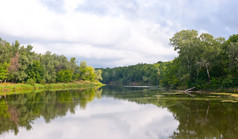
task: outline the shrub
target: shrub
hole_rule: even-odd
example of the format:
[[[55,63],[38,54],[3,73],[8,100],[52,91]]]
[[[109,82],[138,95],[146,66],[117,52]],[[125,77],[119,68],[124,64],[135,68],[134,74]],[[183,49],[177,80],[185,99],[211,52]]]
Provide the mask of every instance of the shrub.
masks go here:
[[[31,85],[35,85],[36,81],[33,79],[28,79],[26,82],[26,83]]]
[[[224,88],[228,88],[232,86],[233,82],[232,84],[232,78],[233,77],[229,76],[223,80],[222,85]]]
[[[40,84],[45,85],[46,84],[46,80],[44,79],[43,78],[40,82]]]
[[[210,81],[211,85],[211,88],[216,89],[214,88],[219,88],[221,83],[221,80],[217,78],[213,78],[213,76]]]
[[[72,79],[72,71],[68,70],[62,70],[58,72],[57,75],[57,82],[67,82],[67,83],[71,81]]]

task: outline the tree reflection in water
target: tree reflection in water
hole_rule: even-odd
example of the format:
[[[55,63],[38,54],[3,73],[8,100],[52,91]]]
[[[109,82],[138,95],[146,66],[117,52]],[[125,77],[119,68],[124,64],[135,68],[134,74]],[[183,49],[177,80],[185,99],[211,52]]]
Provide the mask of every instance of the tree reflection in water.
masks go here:
[[[47,91],[39,93],[32,93],[13,95],[5,96],[6,98],[2,97],[0,100],[0,134],[1,134],[10,130],[14,131],[15,135],[19,133],[19,127],[23,127],[29,130],[32,128],[33,122],[36,118],[43,117],[46,123],[50,123],[50,121],[58,117],[61,117],[66,115],[68,111],[74,114],[75,107],[79,104],[81,109],[85,109],[88,103],[92,101],[95,97],[100,98],[101,96],[102,90],[97,88],[90,88],[92,89],[83,90],[51,91]]]
[[[15,95],[10,95],[5,98],[1,96],[0,103],[0,134],[12,130],[16,135],[19,131],[19,127],[23,127],[30,131],[32,127],[34,120],[40,117],[44,118],[45,122],[50,123],[54,118],[65,116],[67,112],[74,113],[76,106],[80,106],[81,109],[86,109],[88,103],[94,100],[94,98],[109,97],[135,102],[139,104],[153,104],[161,108],[167,108],[173,115],[176,120],[180,122],[177,130],[169,137],[174,138],[234,138],[238,137],[238,103],[226,103],[220,102],[222,98],[216,99],[207,95],[198,95],[194,98],[193,98],[182,93],[171,93],[152,88],[134,88],[116,87],[106,86],[101,89],[93,88],[86,90],[75,90],[34,93]]]
[[[103,95],[112,96],[115,98],[125,99],[136,102],[140,104],[153,104],[159,107],[166,108],[173,113],[174,118],[179,121],[179,125],[176,132],[170,137],[173,138],[238,138],[238,103],[226,103],[220,101],[226,98],[220,98],[220,95],[217,99],[213,96],[209,98],[209,94],[202,95],[198,94],[195,99],[183,93],[179,93],[175,92],[171,94],[170,92],[159,91],[155,89],[127,88],[116,87],[107,87],[103,89]],[[121,90],[117,92],[115,90]]]

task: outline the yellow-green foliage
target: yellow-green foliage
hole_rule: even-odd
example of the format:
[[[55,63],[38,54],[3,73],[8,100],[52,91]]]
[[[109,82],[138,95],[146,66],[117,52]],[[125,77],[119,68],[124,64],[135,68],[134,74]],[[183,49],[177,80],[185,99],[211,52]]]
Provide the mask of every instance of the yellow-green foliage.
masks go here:
[[[29,84],[10,84],[8,83],[4,84],[0,84],[0,94],[4,93],[5,94],[10,94],[14,92],[24,91],[37,90],[44,90],[61,89],[71,89],[84,88],[97,86],[101,86],[102,84],[99,82],[89,82],[83,81],[85,82],[79,82],[67,83],[63,83],[45,84],[46,85],[38,84],[31,85]]]

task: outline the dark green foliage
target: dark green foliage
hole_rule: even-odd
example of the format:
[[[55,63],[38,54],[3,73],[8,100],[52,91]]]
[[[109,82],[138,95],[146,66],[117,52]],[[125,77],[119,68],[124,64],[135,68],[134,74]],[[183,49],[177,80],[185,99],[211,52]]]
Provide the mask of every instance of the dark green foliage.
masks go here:
[[[123,84],[128,85],[126,84],[137,85],[158,85],[158,75],[160,63],[155,63],[157,64],[139,64],[131,66],[125,67],[121,67],[111,68],[102,69],[102,78],[103,78],[102,82],[108,84]]]
[[[178,70],[180,69],[178,69],[179,61],[177,57],[176,59],[171,62],[166,62],[162,64],[161,64],[159,77],[160,83],[161,86],[169,88],[175,88],[182,83],[179,82],[178,75],[179,77],[178,73],[179,74]],[[185,77],[183,77],[183,82],[186,82],[187,78]]]
[[[161,68],[160,77],[160,85],[170,88],[182,88],[195,87],[198,89],[205,89],[228,88],[237,87],[238,67],[238,35],[232,35],[226,42],[224,38],[215,38],[211,35],[203,32],[200,36],[195,30],[182,30],[174,35],[170,40],[170,44],[174,47],[174,51],[175,49],[178,53],[180,55],[171,62],[165,62]]]
[[[45,75],[44,69],[40,63],[40,61],[35,61],[34,60],[33,65],[31,65],[27,68],[26,72],[28,76],[26,77],[29,79],[33,79],[37,82],[35,83],[40,83],[43,78],[44,80],[44,73]]]

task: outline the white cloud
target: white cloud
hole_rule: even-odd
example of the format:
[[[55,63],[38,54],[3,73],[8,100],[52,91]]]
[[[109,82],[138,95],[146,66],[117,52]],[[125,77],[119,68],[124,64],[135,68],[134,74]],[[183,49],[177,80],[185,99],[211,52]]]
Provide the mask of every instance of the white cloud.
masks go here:
[[[169,45],[169,39],[173,34],[181,29],[189,29],[193,28],[200,31],[206,30],[207,32],[212,33],[213,27],[222,25],[215,16],[223,0],[213,0],[204,5],[207,1],[198,2],[194,1],[190,2],[185,0],[173,2],[152,0],[150,1],[137,0],[131,1],[113,1],[103,0],[98,2],[87,0],[70,0],[58,1],[52,0],[48,1],[44,0],[8,0],[6,1],[0,1],[0,15],[1,19],[0,26],[0,34],[4,34],[19,39],[29,40],[29,43],[34,44],[36,52],[43,52],[47,50],[71,56],[89,59],[95,58],[95,62],[102,66],[106,63],[97,60],[111,60],[111,63],[116,63],[120,66],[142,62],[147,62],[152,63],[161,60],[171,60],[177,55]],[[64,12],[58,12],[51,9],[49,5],[53,3],[56,8],[60,9]],[[78,8],[85,6],[82,11]],[[227,25],[226,28],[235,28]],[[219,23],[214,26],[209,24]],[[213,5],[211,9],[209,5]]]
[[[0,23],[0,27],[1,31],[10,35],[18,37],[47,39],[51,39],[54,34],[57,34],[54,29],[51,28],[54,20],[54,19],[50,17],[54,17],[55,15],[44,7],[37,1],[29,0],[24,0],[20,1],[14,0],[7,0],[9,1],[0,2],[0,15],[3,20]]]
[[[68,12],[74,12],[75,10],[78,6],[79,5],[83,3],[85,1],[83,0],[64,0],[64,9]]]
[[[160,59],[165,60],[169,60],[163,58],[170,53],[168,48],[159,47],[154,49],[154,52],[150,52],[142,47],[134,48],[136,47],[128,48],[130,49],[124,48],[126,49],[117,48],[97,47],[89,45],[81,44],[61,44],[55,43],[53,44],[43,46],[39,44],[34,44],[34,46],[39,46],[34,48],[35,51],[39,52],[44,53],[48,50],[49,50],[54,53],[61,54],[63,54],[69,57],[72,56],[89,59],[94,59],[97,61],[105,61],[109,60],[114,62],[111,62],[111,65],[106,64],[103,66],[109,66],[128,65],[143,62],[147,63],[151,63],[156,62]],[[151,47],[147,45],[147,49],[148,48]],[[47,50],[45,46],[49,48]],[[148,55],[152,55],[149,58]]]
[[[24,0],[20,1],[16,0],[8,0],[10,1],[0,2],[0,15],[4,20],[0,24],[0,30],[3,32],[12,36],[30,39],[48,41],[48,43],[30,42],[34,44],[34,50],[38,52],[42,52],[49,50],[69,56],[102,59],[119,59],[118,66],[130,64],[135,64],[141,62],[154,62],[166,59],[166,55],[175,55],[172,49],[168,48],[168,37],[171,33],[167,35],[166,29],[164,29],[158,24],[141,19],[142,20],[132,20],[121,17],[114,17],[107,15],[98,15],[74,11],[78,5],[83,4],[84,0],[76,0],[64,1],[64,5],[65,13],[56,13],[48,9],[38,1],[32,0]],[[134,7],[130,3],[129,7]],[[60,43],[54,43],[58,41]]]

